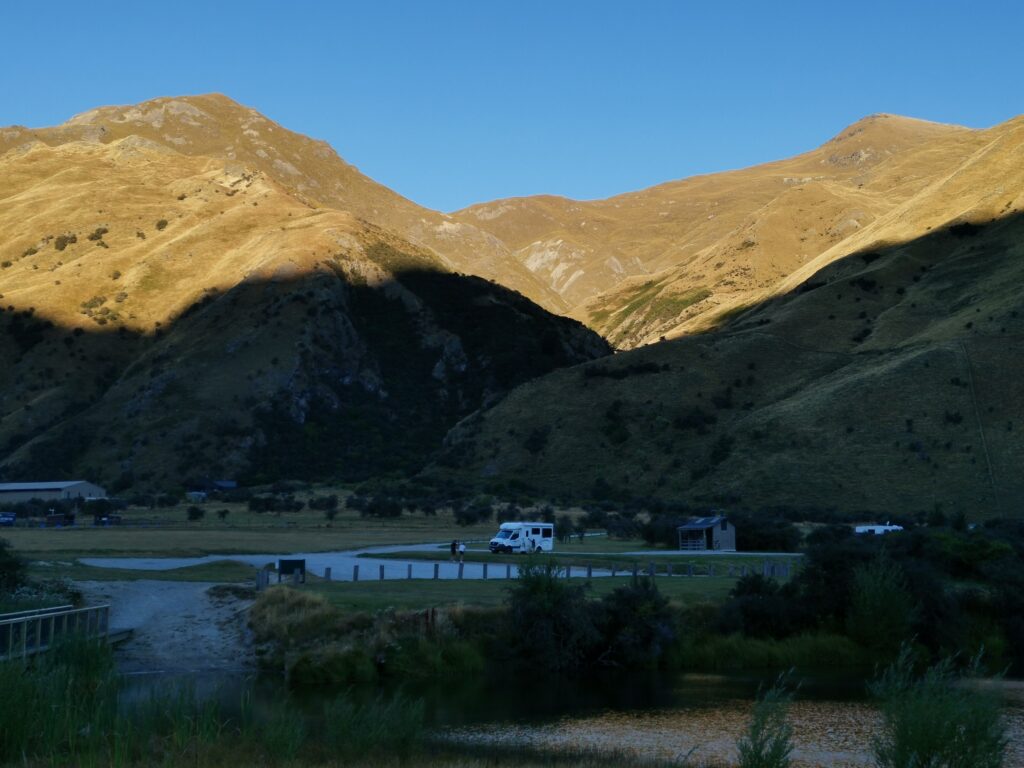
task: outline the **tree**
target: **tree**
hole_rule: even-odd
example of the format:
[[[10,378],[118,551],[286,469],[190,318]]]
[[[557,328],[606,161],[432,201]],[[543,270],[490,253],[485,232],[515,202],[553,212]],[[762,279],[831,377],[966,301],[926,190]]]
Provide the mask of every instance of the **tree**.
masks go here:
[[[586,600],[583,587],[572,585],[567,580],[558,578],[560,570],[554,563],[529,562],[520,566],[518,577],[509,589],[509,646],[523,664],[531,668],[555,671],[571,671],[580,666],[591,652],[599,636]]]
[[[569,540],[573,533],[573,522],[571,517],[565,513],[556,517],[554,525],[554,532],[557,539],[560,543],[565,543]]]
[[[676,638],[676,632],[668,600],[658,591],[653,579],[643,578],[614,590],[604,598],[598,606],[599,618],[597,623],[603,638],[604,649],[597,658],[603,664],[628,668],[657,667],[673,645]]]

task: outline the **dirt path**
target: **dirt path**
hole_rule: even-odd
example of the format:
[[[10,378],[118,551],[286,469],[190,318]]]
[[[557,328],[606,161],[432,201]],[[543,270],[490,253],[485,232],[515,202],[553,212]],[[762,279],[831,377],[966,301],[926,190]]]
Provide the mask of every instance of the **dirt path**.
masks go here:
[[[75,583],[85,596],[87,604],[111,603],[111,629],[132,628],[132,638],[119,646],[116,653],[119,668],[127,672],[167,672],[246,669],[253,664],[253,655],[246,625],[246,616],[251,600],[240,598],[224,587],[209,591],[214,583],[140,580],[136,581],[84,581]]]

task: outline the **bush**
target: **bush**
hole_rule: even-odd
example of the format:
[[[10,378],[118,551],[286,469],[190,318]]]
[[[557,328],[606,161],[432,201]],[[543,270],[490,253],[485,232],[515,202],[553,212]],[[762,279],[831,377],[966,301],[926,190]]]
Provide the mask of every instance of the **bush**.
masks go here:
[[[462,505],[457,505],[453,510],[456,523],[461,526],[471,525],[482,522],[486,522],[492,519],[494,514],[493,508],[490,502],[486,500],[478,500]]]
[[[796,633],[811,623],[811,617],[806,615],[800,602],[796,599],[795,588],[789,585],[784,586],[757,573],[744,576],[739,579],[730,594],[730,600],[723,605],[717,621],[717,629],[724,634],[740,632],[750,637],[782,638]]]
[[[882,559],[877,559],[871,563],[854,569],[851,603],[846,620],[847,634],[862,645],[892,659],[902,643],[910,639],[915,615],[915,603],[908,590],[902,569],[895,563]]]
[[[755,704],[752,720],[746,733],[737,743],[739,758],[739,768],[787,768],[791,765],[790,757],[794,747],[792,739],[793,730],[786,720],[791,698],[779,682],[758,699]]]
[[[390,497],[380,496],[376,496],[371,499],[360,512],[363,517],[368,516],[386,518],[396,518],[401,516],[403,509],[402,503],[398,500]]]
[[[882,729],[873,746],[878,768],[928,768],[934,767],[965,768],[998,768],[1003,765],[1007,743],[1005,726],[998,695],[992,691],[971,686],[963,679],[980,677],[981,673],[980,659],[976,659],[962,676],[954,673],[952,663],[948,657],[930,668],[920,677],[915,675],[909,646],[904,646],[897,659],[869,689],[881,700]]]
[[[193,505],[188,507],[186,511],[188,521],[195,522],[202,520],[205,515],[205,511],[201,508]]]
[[[12,553],[9,542],[0,538],[0,591],[12,591],[23,583],[24,569],[22,561]]]
[[[528,562],[520,566],[518,577],[509,589],[509,619],[510,635],[508,643],[518,661],[535,670],[571,671],[579,667],[591,652],[599,637],[588,606],[583,587],[570,584],[568,580],[558,578],[560,569],[551,562]]]
[[[168,223],[167,219],[161,219],[155,223],[156,229],[162,231],[167,227]]]
[[[327,511],[332,510],[337,510],[339,503],[337,496],[333,494],[320,497],[311,497],[308,502],[309,508],[313,510]]]
[[[675,643],[676,631],[668,601],[658,590],[653,579],[645,578],[614,590],[602,600],[598,607],[599,617],[596,623],[603,638],[603,649],[596,658],[603,664],[628,668],[658,667]]]
[[[63,235],[57,236],[54,242],[55,249],[62,252],[69,244],[73,244],[77,242],[77,236],[73,234],[69,235]]]

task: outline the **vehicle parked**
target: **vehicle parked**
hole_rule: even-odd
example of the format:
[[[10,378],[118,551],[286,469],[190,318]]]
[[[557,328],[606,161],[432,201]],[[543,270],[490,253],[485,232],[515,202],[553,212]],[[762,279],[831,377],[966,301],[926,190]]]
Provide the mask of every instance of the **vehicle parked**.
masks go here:
[[[17,517],[15,513],[11,512],[0,513],[0,526],[5,527],[13,527],[16,523]]]
[[[552,523],[532,522],[507,522],[502,523],[498,532],[490,541],[489,548],[492,553],[528,553],[553,550],[554,536],[554,527]]]

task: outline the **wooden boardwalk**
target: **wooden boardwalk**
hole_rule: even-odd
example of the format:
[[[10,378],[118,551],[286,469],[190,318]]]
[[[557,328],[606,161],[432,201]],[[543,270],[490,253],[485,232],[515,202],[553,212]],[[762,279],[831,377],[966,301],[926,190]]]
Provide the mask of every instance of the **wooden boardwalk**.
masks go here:
[[[75,635],[92,638],[101,638],[111,642],[119,641],[121,633],[111,634],[109,623],[110,604],[78,608],[68,605],[0,615],[0,662],[17,659],[26,660],[31,656],[47,651],[61,637]]]

